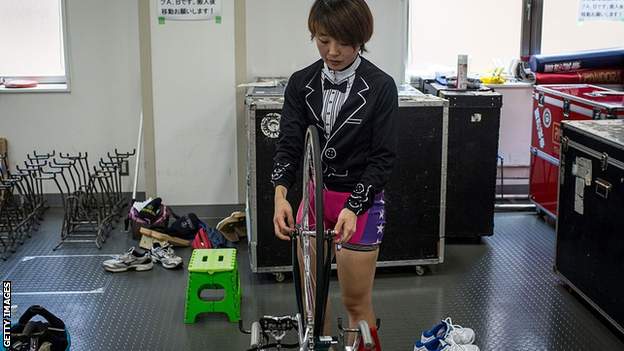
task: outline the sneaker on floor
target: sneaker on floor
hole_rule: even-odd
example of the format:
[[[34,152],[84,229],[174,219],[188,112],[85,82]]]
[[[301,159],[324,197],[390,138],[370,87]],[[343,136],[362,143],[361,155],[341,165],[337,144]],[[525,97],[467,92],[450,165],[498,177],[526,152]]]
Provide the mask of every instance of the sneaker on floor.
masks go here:
[[[151,252],[152,262],[160,262],[164,268],[173,269],[181,266],[183,262],[182,258],[176,255],[172,247],[168,244],[161,245],[159,242],[154,242]]]
[[[462,345],[472,344],[475,340],[475,333],[473,329],[469,328],[464,328],[459,325],[454,325],[450,317],[448,317],[440,322],[440,323],[434,326],[429,330],[425,331],[421,336],[421,342],[424,343],[428,342],[436,338],[440,338],[449,341],[450,338],[456,343]]]
[[[451,338],[448,342],[441,338],[435,338],[425,343],[420,341],[416,341],[413,351],[479,351],[479,348],[475,345],[467,344],[469,345],[462,345],[455,343]]]
[[[142,254],[137,251],[133,247],[127,251],[127,252],[112,259],[104,261],[103,264],[104,269],[111,272],[123,272],[128,270],[133,269],[137,271],[144,271],[152,269],[153,265],[149,252],[143,252]]]

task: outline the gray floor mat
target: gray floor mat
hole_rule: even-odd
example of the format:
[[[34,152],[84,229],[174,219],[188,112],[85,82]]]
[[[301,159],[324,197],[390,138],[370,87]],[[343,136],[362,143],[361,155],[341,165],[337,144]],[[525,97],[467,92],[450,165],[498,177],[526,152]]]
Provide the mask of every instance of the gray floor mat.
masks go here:
[[[419,277],[409,267],[380,269],[375,282],[374,301],[377,314],[382,320],[381,336],[385,350],[410,350],[422,331],[443,317],[451,316],[456,323],[473,328],[477,334],[476,344],[483,350],[624,350],[622,339],[609,328],[577,298],[563,287],[552,272],[554,249],[554,229],[532,214],[496,214],[495,235],[475,245],[447,245],[446,263],[432,267],[430,274]],[[185,325],[183,321],[187,274],[185,270],[167,270],[157,265],[150,271],[112,274],[102,271],[101,262],[108,257],[91,255],[120,254],[136,243],[126,233],[116,230],[100,251],[92,245],[76,244],[65,245],[55,252],[50,251],[58,243],[61,213],[57,208],[46,213],[41,229],[4,262],[0,262],[0,276],[12,279],[15,293],[44,293],[13,295],[13,303],[18,305],[18,315],[33,303],[43,305],[65,320],[72,337],[73,350],[246,350],[249,338],[239,333],[235,324],[228,323],[225,315],[203,315],[195,325]],[[239,261],[243,292],[242,315],[247,322],[264,314],[281,315],[295,312],[293,282],[275,283],[270,275],[255,275],[250,272],[246,245],[239,244]],[[333,277],[330,298],[334,317],[346,315],[339,304],[338,282]],[[23,259],[27,256],[42,256],[66,254],[66,257]],[[191,250],[176,250],[187,263]]]

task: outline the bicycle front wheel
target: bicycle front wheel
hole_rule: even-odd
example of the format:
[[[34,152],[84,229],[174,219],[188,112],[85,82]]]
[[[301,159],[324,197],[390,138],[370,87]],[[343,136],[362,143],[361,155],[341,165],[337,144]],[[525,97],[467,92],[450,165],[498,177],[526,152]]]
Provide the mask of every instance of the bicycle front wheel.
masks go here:
[[[329,276],[328,275],[331,262],[331,253],[325,241],[323,221],[323,186],[319,139],[316,127],[310,126],[306,133],[303,163],[303,190],[301,207],[300,234],[297,238],[297,243],[293,247],[293,266],[299,311],[302,317],[304,342],[314,341],[315,338],[323,334],[325,311],[327,300]],[[298,246],[298,252],[294,252]]]

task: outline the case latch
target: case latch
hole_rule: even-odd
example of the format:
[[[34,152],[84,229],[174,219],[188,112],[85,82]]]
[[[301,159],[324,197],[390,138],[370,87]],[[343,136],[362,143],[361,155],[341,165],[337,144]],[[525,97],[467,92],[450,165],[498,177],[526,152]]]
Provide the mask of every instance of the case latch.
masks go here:
[[[482,115],[479,113],[475,113],[471,115],[471,123],[477,123],[482,121]]]
[[[539,92],[538,95],[538,105],[539,107],[543,107],[544,105],[544,101],[545,99],[544,94],[543,92]]]
[[[569,118],[570,110],[570,101],[567,99],[563,99],[563,114],[564,118]]]
[[[562,136],[561,139],[561,148],[562,152],[566,152],[568,148],[569,137]]]
[[[601,119],[601,113],[600,109],[594,107],[592,115],[592,119],[595,120]]]
[[[607,200],[612,187],[611,183],[610,183],[599,178],[598,177],[595,181],[596,186],[595,189],[595,193],[599,196]]]
[[[608,167],[608,161],[609,157],[607,153],[602,153],[601,160],[601,167],[602,171],[606,171]]]

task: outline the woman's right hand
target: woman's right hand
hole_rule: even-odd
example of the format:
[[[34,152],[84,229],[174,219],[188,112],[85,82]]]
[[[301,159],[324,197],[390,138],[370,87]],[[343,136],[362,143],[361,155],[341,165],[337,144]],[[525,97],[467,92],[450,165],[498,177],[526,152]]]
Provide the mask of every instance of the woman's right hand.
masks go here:
[[[292,208],[286,198],[286,188],[282,186],[277,186],[275,190],[275,210],[273,219],[275,235],[282,240],[291,240],[291,233],[295,231],[293,213]]]

